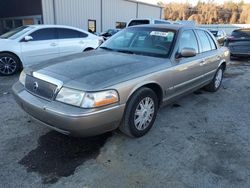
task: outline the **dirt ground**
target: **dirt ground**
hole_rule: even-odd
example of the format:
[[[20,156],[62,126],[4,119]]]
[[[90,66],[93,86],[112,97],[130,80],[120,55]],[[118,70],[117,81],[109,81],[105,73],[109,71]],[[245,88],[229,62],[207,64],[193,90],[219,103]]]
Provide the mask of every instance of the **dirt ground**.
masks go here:
[[[17,76],[9,77],[0,77],[0,187],[87,187],[167,187],[172,188],[179,187],[216,188],[214,187],[226,188],[235,187],[250,188],[250,80],[250,60],[234,60],[228,68],[221,89],[215,93],[209,93],[202,90],[196,92],[183,98],[172,105],[160,109],[154,128],[145,137],[138,139],[131,139],[118,132],[109,133],[91,138],[73,138],[62,135],[45,127],[30,119],[16,104],[11,93],[11,86],[18,78]]]

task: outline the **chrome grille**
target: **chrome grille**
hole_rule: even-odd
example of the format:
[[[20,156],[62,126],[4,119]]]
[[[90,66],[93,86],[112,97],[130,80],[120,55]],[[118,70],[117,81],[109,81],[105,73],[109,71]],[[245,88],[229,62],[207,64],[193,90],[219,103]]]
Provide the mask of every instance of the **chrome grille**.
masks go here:
[[[27,90],[33,94],[47,99],[52,100],[56,91],[57,87],[57,86],[53,84],[36,78],[28,75],[26,77],[25,86]]]

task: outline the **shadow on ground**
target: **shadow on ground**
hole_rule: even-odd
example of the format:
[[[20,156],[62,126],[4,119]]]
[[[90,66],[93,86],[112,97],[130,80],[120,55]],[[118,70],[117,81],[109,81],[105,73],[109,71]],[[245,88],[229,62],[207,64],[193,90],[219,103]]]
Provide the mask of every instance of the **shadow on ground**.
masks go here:
[[[61,134],[54,131],[51,131],[45,135],[41,136],[38,142],[38,147],[32,151],[21,160],[18,162],[26,167],[28,172],[37,172],[42,175],[42,180],[44,184],[50,184],[55,183],[62,177],[67,177],[74,174],[76,168],[88,160],[97,158],[100,152],[100,150],[104,145],[108,139],[108,138],[112,136],[112,133],[107,133],[99,136],[87,138],[75,138],[66,136]]]

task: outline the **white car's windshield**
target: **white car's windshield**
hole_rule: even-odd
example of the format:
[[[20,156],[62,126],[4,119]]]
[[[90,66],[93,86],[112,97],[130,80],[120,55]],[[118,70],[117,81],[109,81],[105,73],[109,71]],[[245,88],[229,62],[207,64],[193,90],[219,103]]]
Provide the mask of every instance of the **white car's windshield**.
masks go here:
[[[19,27],[8,32],[0,36],[1,39],[16,39],[28,32],[34,28],[30,26],[21,26],[23,27]]]
[[[132,27],[121,31],[109,40],[103,44],[100,48],[119,52],[134,54],[150,56],[159,57],[168,57],[171,51],[173,44],[173,43],[175,36],[175,31],[170,30],[161,28],[139,27]]]

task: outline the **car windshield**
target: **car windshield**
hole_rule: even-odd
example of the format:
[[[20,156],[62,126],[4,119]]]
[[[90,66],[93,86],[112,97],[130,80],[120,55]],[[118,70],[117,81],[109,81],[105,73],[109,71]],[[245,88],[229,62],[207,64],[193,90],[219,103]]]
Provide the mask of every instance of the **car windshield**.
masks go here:
[[[21,36],[28,32],[29,31],[33,29],[33,27],[27,26],[21,26],[23,27],[19,27],[8,32],[0,36],[1,39],[16,39]]]
[[[119,32],[113,37],[102,45],[100,48],[108,50],[126,53],[142,55],[157,57],[169,57],[170,52],[172,47],[175,36],[175,31],[170,30],[166,29],[157,28],[141,27],[131,27],[133,28],[128,28]]]

